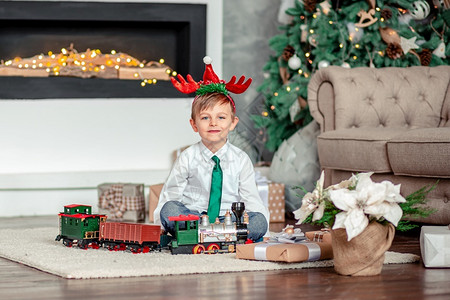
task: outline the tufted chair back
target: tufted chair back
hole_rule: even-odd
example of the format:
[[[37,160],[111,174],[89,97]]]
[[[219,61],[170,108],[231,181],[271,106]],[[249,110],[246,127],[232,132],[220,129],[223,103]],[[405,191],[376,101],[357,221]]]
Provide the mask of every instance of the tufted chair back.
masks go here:
[[[450,94],[449,90],[450,74],[450,66],[426,67],[421,66],[404,68],[382,68],[378,69],[365,67],[349,69],[336,66],[330,66],[315,73],[310,82],[308,92],[308,99],[312,115],[320,122],[323,118],[319,114],[334,114],[333,120],[335,124],[327,124],[327,130],[366,127],[400,127],[413,128],[450,127]],[[318,107],[315,101],[319,84],[324,84],[332,85],[331,89],[323,89],[323,91],[332,91],[329,96],[334,98],[334,107]],[[321,124],[322,132],[325,125]]]

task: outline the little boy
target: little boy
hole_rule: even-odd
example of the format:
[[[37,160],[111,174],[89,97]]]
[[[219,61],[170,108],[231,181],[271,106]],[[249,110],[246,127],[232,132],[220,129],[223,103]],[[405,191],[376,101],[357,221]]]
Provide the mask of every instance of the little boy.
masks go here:
[[[228,95],[228,91],[240,93],[246,90],[251,82],[251,78],[244,83],[244,76],[235,84],[235,76],[226,84],[213,72],[210,59],[205,57],[206,68],[203,81],[197,83],[188,75],[188,83],[179,75],[180,84],[173,78],[172,82],[177,89],[185,93],[196,91],[197,95],[193,102],[190,123],[194,131],[199,133],[201,141],[193,145],[181,153],[174,165],[162,189],[158,205],[154,212],[154,219],[156,224],[161,223],[165,230],[174,235],[174,222],[168,220],[168,216],[173,216],[193,214],[197,215],[208,214],[210,222],[214,223],[217,216],[221,222],[226,211],[231,209],[232,202],[242,201],[249,216],[249,238],[255,241],[259,240],[268,233],[268,227],[269,213],[261,201],[256,185],[253,164],[246,153],[229,143],[227,138],[230,131],[234,130],[239,120],[235,115],[235,106],[232,98]],[[219,180],[214,178],[213,172],[220,172]],[[214,198],[213,193],[218,193],[218,202]],[[215,192],[217,185],[222,188]]]

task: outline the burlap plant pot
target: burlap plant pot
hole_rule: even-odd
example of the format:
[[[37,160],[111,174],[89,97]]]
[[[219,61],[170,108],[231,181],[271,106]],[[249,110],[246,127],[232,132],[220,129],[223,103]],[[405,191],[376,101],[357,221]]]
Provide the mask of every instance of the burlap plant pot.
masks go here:
[[[389,222],[387,226],[377,222],[371,222],[368,226],[362,233],[355,237],[351,241],[347,241],[347,235],[345,229],[331,230],[332,238],[332,242],[334,258],[334,268],[337,273],[342,275],[361,276],[370,276],[380,274],[383,266],[385,253],[391,246],[395,233],[395,227]]]

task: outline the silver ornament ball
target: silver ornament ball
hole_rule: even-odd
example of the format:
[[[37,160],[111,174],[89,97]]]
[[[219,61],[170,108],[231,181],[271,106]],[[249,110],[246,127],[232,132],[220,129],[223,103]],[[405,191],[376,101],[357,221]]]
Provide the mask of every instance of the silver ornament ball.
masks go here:
[[[294,70],[298,70],[299,69],[301,65],[301,61],[299,57],[298,56],[294,54],[288,61],[288,65],[290,69]]]
[[[410,12],[411,15],[413,19],[418,20],[422,20],[426,18],[429,14],[430,12],[430,8],[429,4],[425,1],[421,0],[422,1],[415,1],[412,5],[413,8],[412,9]]]
[[[330,64],[330,62],[326,60],[323,60],[318,63],[318,68],[320,69],[328,67]]]

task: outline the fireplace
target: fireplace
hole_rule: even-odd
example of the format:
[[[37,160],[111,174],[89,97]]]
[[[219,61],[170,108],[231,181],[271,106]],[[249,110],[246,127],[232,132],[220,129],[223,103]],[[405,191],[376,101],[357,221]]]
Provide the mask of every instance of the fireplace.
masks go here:
[[[105,54],[113,50],[126,53],[142,61],[158,61],[161,57],[169,67],[181,74],[192,74],[195,79],[201,79],[203,72],[202,59],[206,52],[206,4],[192,4],[91,2],[19,1],[0,1],[0,58],[4,61],[18,57],[24,58],[51,51],[57,53],[71,45],[79,51],[96,48]],[[91,98],[167,98],[188,97],[172,88],[170,81],[164,80],[142,87],[139,80],[65,77],[61,76],[41,77],[1,76],[0,81],[4,88],[0,89],[0,99],[40,99]]]

